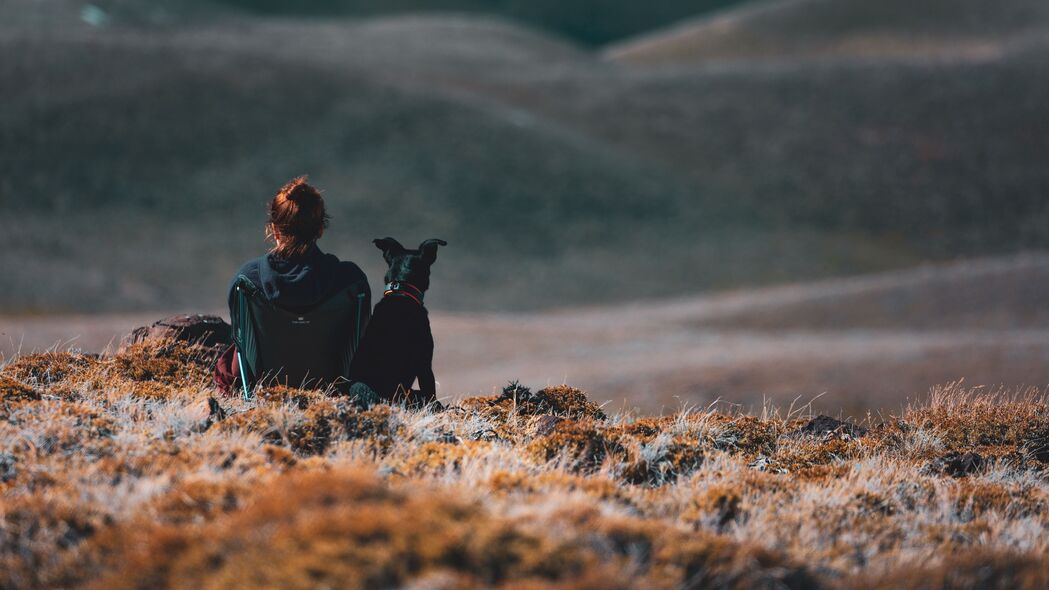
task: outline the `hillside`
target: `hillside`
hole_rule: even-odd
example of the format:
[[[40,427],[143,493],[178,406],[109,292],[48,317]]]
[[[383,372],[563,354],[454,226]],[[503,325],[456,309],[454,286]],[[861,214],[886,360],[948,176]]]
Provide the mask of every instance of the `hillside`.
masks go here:
[[[1029,254],[1003,258],[971,260],[856,278],[793,285],[709,299],[705,308],[693,306],[694,320],[706,326],[723,326],[741,329],[782,330],[795,329],[821,330],[836,329],[905,329],[919,331],[973,329],[987,330],[1034,329],[1049,328],[1049,309],[1042,294],[1049,285],[1049,256]]]
[[[273,24],[231,31],[193,29],[166,34],[131,31],[50,38],[14,34],[0,42],[5,52],[20,57],[0,65],[10,107],[1,114],[4,188],[0,201],[6,211],[2,268],[13,271],[5,306],[26,309],[120,309],[177,305],[199,299],[202,285],[211,289],[207,305],[218,305],[230,269],[261,250],[262,207],[272,190],[287,178],[307,171],[327,191],[336,227],[324,247],[360,259],[375,277],[381,260],[369,245],[376,232],[408,240],[446,236],[459,252],[443,272],[449,283],[501,253],[533,266],[569,250],[597,252],[624,235],[616,230],[635,221],[675,215],[683,198],[681,188],[655,168],[564,129],[529,123],[527,114],[469,95],[451,96],[384,67],[385,60],[406,56],[402,64],[454,82],[467,72],[504,67],[538,67],[554,53],[571,56],[569,49],[542,40],[515,51],[515,29],[497,24],[409,20],[324,27]],[[284,35],[302,39],[299,47],[273,55],[270,39]],[[448,75],[412,57],[411,47],[415,56],[458,64]],[[75,260],[81,253],[110,252],[86,266]],[[79,301],[68,301],[61,286],[78,284]],[[350,39],[344,51],[358,61],[340,58],[334,39]],[[606,214],[605,225],[595,226],[589,214],[599,208]],[[496,38],[498,47],[486,52],[485,38]],[[492,283],[508,278],[497,270]],[[481,286],[475,280],[458,293]],[[437,295],[454,302],[455,292]],[[174,275],[186,281],[161,281]],[[656,235],[655,226],[640,233]]]
[[[859,0],[757,0],[734,6],[716,14],[676,24],[664,30],[642,34],[636,38],[619,42],[606,49],[606,55],[616,60],[643,64],[695,63],[709,60],[751,58],[840,58],[988,59],[1031,41],[1045,42],[1049,34],[1049,6],[1039,0],[886,0],[878,2]]]
[[[340,15],[357,17],[419,12],[451,12],[493,15],[520,22],[570,38],[581,44],[598,45],[667,24],[686,17],[738,2],[741,0],[650,0],[643,2],[628,0],[611,3],[598,0],[576,0],[572,2],[563,2],[556,0],[302,0],[292,3],[275,0],[215,0],[221,4],[236,6],[262,14],[327,16]]]
[[[536,391],[511,387],[498,396],[467,399],[440,413],[382,406],[365,409],[314,392],[272,387],[251,402],[209,399],[203,386],[208,362],[182,343],[146,343],[105,358],[56,353],[17,358],[0,372],[0,588],[373,587],[496,588],[934,588],[1035,590],[1049,583],[1046,456],[1049,408],[1043,396],[996,394],[947,388],[893,418],[859,425],[768,410],[761,416],[704,411],[657,417],[611,416],[565,385]]]
[[[546,0],[301,0],[294,2],[275,0],[91,0],[6,0],[0,7],[0,26],[51,28],[55,26],[79,27],[140,25],[166,27],[218,18],[242,18],[256,15],[311,20],[394,16],[419,13],[467,14],[502,18],[520,22],[568,38],[582,45],[596,46],[672,23],[680,19],[735,3],[741,0],[655,0],[608,3],[597,0],[577,0],[571,3]]]
[[[1045,387],[1049,382],[1049,318],[1043,295],[1049,286],[1049,257],[1030,255],[965,262],[854,278],[830,280],[677,299],[569,309],[531,315],[436,315],[433,326],[438,345],[435,361],[442,394],[487,393],[507,375],[534,384],[574,383],[594,393],[596,402],[648,412],[721,402],[757,411],[765,401],[785,406],[800,400],[823,412],[896,413],[919,393],[941,383],[963,381],[970,386]],[[40,325],[26,324],[24,331],[32,334]]]
[[[1049,171],[1041,160],[1049,133],[1049,76],[1042,65],[1048,50],[1035,47],[972,63],[900,63],[889,61],[777,64],[756,62],[673,68],[622,66],[543,33],[491,18],[404,16],[369,20],[191,19],[168,26],[0,26],[0,83],[6,91],[0,126],[0,274],[6,277],[0,300],[5,314],[222,308],[228,275],[245,259],[262,252],[263,202],[288,177],[308,172],[327,193],[335,222],[321,247],[360,262],[377,284],[382,262],[368,241],[383,234],[409,241],[442,236],[452,244],[436,271],[430,302],[438,309],[522,310],[668,296],[893,269],[930,261],[1049,248]]]

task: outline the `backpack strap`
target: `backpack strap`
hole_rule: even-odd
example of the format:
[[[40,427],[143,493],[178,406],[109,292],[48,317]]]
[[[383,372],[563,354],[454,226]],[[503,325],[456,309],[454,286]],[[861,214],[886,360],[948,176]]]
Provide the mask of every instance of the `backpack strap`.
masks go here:
[[[366,279],[350,284],[345,290],[345,296],[354,304],[353,321],[353,329],[349,336],[349,341],[343,357],[343,374],[348,376],[352,361],[358,350],[363,339],[365,329],[371,317],[371,294]]]
[[[235,281],[233,303],[231,307],[231,315],[233,338],[237,348],[237,360],[240,371],[243,399],[248,400],[252,398],[257,364],[257,342],[254,325],[249,309],[248,300],[258,296],[258,289],[250,279],[243,275],[239,275]]]
[[[351,286],[351,296],[355,297],[356,309],[356,317],[354,334],[353,335],[351,356],[355,355],[360,346],[366,327],[370,320],[371,316],[371,294],[369,286],[366,280],[359,280]]]

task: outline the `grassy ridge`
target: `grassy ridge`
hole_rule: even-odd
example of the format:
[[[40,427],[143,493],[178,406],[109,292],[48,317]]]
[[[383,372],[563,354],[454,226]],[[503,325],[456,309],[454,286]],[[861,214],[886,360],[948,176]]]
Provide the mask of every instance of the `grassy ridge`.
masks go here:
[[[467,399],[441,414],[386,406],[363,409],[316,392],[270,387],[252,403],[224,400],[208,412],[207,363],[199,350],[175,343],[145,343],[104,359],[59,352],[20,357],[0,372],[0,587],[314,587],[321,583],[360,588],[432,583],[441,587],[679,588],[683,586],[722,587],[853,588],[868,587],[1040,588],[1049,578],[1045,541],[1049,412],[1044,396],[943,389],[901,415],[861,427],[809,421],[794,413],[756,416],[710,411],[655,417],[608,415],[577,390],[563,386],[536,391],[510,386],[499,396]]]

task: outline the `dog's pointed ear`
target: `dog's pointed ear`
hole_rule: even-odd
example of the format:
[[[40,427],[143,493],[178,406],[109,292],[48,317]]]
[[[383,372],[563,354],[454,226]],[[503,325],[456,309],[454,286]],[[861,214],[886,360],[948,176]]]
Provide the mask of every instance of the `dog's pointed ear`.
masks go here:
[[[440,239],[430,239],[425,241],[419,246],[419,250],[423,256],[423,260],[429,264],[433,264],[436,260],[438,246],[446,246],[447,242]]]
[[[390,237],[385,237],[387,238],[375,239],[373,241],[377,248],[383,251],[383,257],[388,263],[393,256],[405,252],[405,248],[396,240]]]

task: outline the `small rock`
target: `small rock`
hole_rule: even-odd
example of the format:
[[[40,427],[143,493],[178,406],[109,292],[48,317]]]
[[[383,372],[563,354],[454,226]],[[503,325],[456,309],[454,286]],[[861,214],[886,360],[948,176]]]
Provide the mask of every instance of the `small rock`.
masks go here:
[[[952,452],[929,462],[922,470],[922,473],[928,475],[946,475],[957,478],[969,475],[983,468],[988,461],[976,452]]]
[[[858,438],[867,434],[868,429],[853,423],[839,420],[825,415],[819,415],[811,420],[794,433],[821,436],[829,434],[845,435],[851,438]]]
[[[173,316],[156,321],[152,325],[136,328],[121,340],[120,351],[131,345],[147,341],[172,339],[196,344],[219,353],[227,349],[232,342],[232,333],[231,326],[218,316],[194,314]]]

